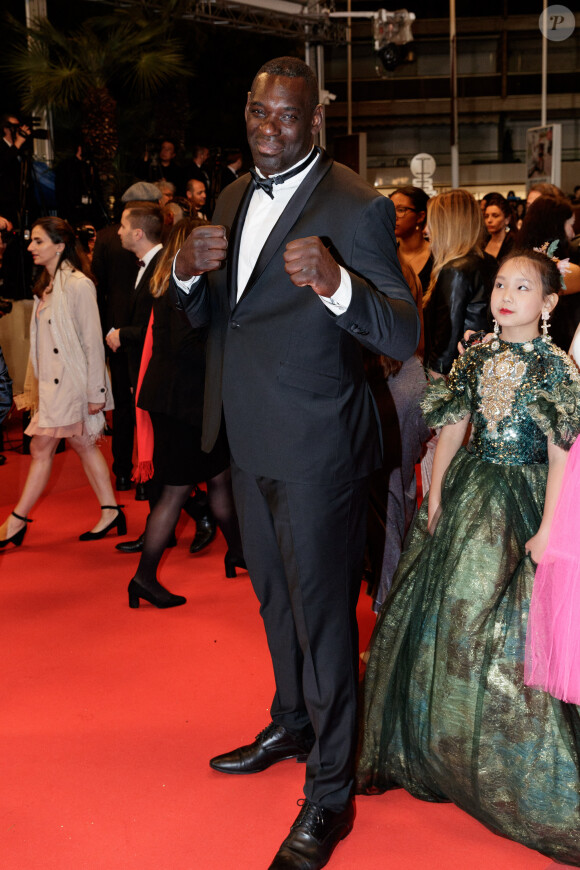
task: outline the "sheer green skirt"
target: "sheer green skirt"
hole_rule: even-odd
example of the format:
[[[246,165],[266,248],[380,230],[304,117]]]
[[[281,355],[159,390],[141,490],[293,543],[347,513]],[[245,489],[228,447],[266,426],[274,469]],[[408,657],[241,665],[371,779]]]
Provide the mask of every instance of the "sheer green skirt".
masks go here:
[[[547,475],[547,466],[503,466],[484,462],[462,448],[451,463],[444,482],[441,515],[433,537],[427,533],[427,502],[422,507],[410,533],[394,580],[392,592],[380,614],[373,637],[366,675],[362,742],[356,784],[360,793],[377,793],[401,786],[418,798],[435,801],[451,800],[496,832],[564,861],[580,866],[580,710],[523,685],[526,625],[535,567],[524,553],[525,542],[536,532],[540,522]]]

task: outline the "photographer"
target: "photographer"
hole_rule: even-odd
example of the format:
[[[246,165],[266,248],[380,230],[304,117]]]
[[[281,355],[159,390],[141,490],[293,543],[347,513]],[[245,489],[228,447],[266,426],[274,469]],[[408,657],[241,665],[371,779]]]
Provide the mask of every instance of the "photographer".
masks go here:
[[[27,125],[21,123],[15,115],[3,115],[2,120],[2,139],[0,143],[0,213],[17,227],[18,225],[21,193],[21,183],[22,167],[21,150],[27,141],[31,131]]]

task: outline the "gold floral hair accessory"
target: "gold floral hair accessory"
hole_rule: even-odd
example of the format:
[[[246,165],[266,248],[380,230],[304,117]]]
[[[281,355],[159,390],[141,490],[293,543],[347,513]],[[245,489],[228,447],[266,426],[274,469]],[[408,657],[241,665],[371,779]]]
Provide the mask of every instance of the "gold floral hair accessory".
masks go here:
[[[560,259],[553,255],[559,244],[559,240],[557,239],[550,243],[546,241],[542,246],[533,248],[534,251],[543,254],[554,262],[560,274],[561,288],[566,291],[566,285],[564,279],[565,274],[570,271],[570,258]]]

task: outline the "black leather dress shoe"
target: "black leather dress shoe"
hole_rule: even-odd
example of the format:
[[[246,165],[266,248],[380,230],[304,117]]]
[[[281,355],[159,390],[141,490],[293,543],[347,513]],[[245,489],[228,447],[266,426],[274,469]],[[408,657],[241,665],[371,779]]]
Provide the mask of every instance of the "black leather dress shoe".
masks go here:
[[[131,480],[129,476],[120,475],[116,477],[115,489],[118,491],[126,491],[130,490],[132,485]]]
[[[148,500],[146,487],[143,483],[139,483],[136,487],[135,496],[135,501],[146,501]]]
[[[129,541],[125,541],[121,543],[117,544],[115,548],[120,551],[126,553],[138,553],[142,552],[144,543],[144,533],[142,533],[137,540]]]
[[[337,844],[349,834],[352,829],[355,815],[355,806],[353,798],[343,811],[331,811],[305,800],[301,810],[291,828],[289,835],[284,841],[268,870],[319,870],[327,864]]]
[[[116,545],[116,549],[125,553],[139,553],[143,551],[144,541],[144,533],[142,533],[137,540],[130,541],[126,541]],[[175,535],[173,535],[167,545],[168,548],[177,546],[177,541]]]
[[[236,749],[231,752],[212,758],[209,763],[212,768],[218,771],[233,774],[249,774],[263,771],[277,762],[293,758],[301,762],[305,762],[314,742],[310,725],[297,735],[291,733],[282,726],[271,722],[263,731],[259,733],[253,743]]]
[[[190,553],[193,554],[199,552],[211,543],[215,537],[216,533],[216,523],[212,516],[208,514],[196,521],[196,533],[190,547]]]

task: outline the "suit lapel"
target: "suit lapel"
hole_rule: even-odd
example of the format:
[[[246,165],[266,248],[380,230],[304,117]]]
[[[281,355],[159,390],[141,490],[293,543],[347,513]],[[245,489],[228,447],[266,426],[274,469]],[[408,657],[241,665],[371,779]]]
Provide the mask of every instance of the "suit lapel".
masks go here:
[[[227,260],[227,286],[230,303],[230,307],[233,309],[236,303],[237,293],[237,281],[239,254],[242,231],[243,225],[254,190],[250,175],[248,174],[248,184],[242,194],[234,219],[231,224],[232,228],[230,239],[231,249],[230,255]]]
[[[332,165],[332,159],[323,151],[320,158],[294,194],[267,238],[242,295],[239,301],[244,298],[259,278],[270,261],[300,216],[309,198]],[[237,245],[239,254],[239,241],[243,224],[241,221],[237,228]],[[237,275],[237,258],[236,260],[236,273]]]

